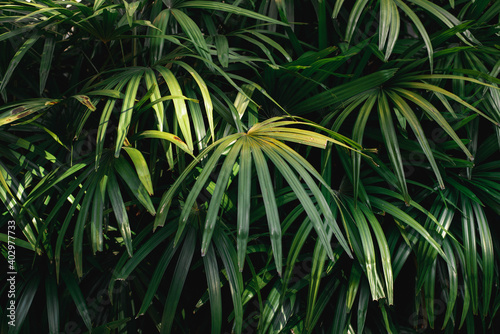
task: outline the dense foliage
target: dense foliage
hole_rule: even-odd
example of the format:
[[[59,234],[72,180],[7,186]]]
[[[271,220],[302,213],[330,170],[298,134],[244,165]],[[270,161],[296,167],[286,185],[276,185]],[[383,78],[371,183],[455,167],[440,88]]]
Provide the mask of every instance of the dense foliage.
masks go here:
[[[0,236],[4,267],[16,263],[16,327],[8,325],[7,274],[2,274],[1,333],[208,333],[350,333],[493,332],[499,307],[500,211],[500,2],[485,0],[363,0],[273,1],[125,0],[67,1],[35,0],[0,2],[0,194]],[[15,262],[8,244],[10,221],[16,221]]]

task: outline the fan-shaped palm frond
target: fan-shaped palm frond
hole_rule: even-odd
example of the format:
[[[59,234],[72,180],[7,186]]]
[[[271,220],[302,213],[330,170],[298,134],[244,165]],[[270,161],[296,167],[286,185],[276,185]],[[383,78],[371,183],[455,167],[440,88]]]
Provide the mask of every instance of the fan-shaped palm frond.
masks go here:
[[[500,210],[499,117],[499,2],[483,0],[227,1],[174,0],[156,1],[64,1],[36,0],[0,2],[0,201],[0,247],[10,269],[2,276],[7,305],[16,304],[15,328],[2,306],[2,329],[15,333],[33,332],[180,333],[202,332],[221,333],[320,333],[462,331],[494,332],[500,307],[498,266],[500,255],[496,222]],[[16,272],[16,300],[12,297],[7,272]]]

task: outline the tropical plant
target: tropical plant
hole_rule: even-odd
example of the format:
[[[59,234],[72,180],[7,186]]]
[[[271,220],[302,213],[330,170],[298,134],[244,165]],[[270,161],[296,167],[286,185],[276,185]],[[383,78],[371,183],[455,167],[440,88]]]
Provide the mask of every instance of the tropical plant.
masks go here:
[[[483,332],[498,331],[500,234],[496,223],[500,214],[500,46],[500,2],[487,0],[225,1],[182,0],[146,1],[67,1],[33,0],[0,2],[0,150],[1,248],[8,274],[2,275],[2,333],[154,333],[272,333],[358,333]],[[16,304],[14,323],[6,306]],[[8,294],[15,285],[15,300]],[[14,286],[8,279],[16,272]]]

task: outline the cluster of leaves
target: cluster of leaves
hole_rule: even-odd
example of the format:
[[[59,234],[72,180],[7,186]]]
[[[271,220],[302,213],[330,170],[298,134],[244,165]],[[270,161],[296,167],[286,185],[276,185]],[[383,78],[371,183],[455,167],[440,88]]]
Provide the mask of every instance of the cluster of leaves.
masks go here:
[[[1,253],[17,270],[16,326],[11,328],[2,306],[2,332],[187,333],[195,332],[230,333],[413,333],[433,329],[444,332],[493,330],[500,305],[500,236],[496,222],[500,213],[500,79],[500,2],[485,0],[361,0],[281,1],[125,0],[67,1],[0,1],[0,181],[0,198],[6,208],[0,212]],[[16,221],[15,262],[8,244],[7,224]],[[10,289],[4,275],[2,292]]]

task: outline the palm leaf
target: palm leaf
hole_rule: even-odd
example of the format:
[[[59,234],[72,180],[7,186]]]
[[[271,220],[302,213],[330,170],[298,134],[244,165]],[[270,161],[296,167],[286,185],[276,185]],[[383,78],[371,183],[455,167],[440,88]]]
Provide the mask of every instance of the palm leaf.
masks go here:
[[[138,69],[135,73],[131,73],[131,77],[129,79],[123,103],[118,126],[117,135],[117,140],[115,150],[115,157],[118,157],[122,146],[128,133],[130,127],[130,123],[137,93],[141,79],[143,75],[143,71]]]
[[[172,8],[170,11],[172,15],[182,28],[182,29],[190,39],[199,55],[207,61],[207,64],[210,64],[212,61],[208,46],[198,25],[187,15],[183,12],[177,9]],[[212,65],[208,65],[210,69],[211,66]]]
[[[174,98],[174,104],[177,120],[179,124],[182,133],[185,141],[190,151],[192,152],[193,148],[192,138],[190,126],[190,122],[185,103],[182,99]],[[177,80],[171,71],[164,67],[155,67],[158,71],[163,77],[168,86],[168,87],[173,96],[183,96],[182,91],[179,84]]]
[[[355,28],[368,2],[368,0],[357,0],[352,9],[349,17],[346,30],[345,39],[348,42],[350,42],[352,37],[354,33]]]
[[[338,104],[345,100],[364,92],[376,88],[393,77],[398,69],[391,69],[389,70],[382,70],[358,79],[352,81],[318,94],[299,103],[291,108],[290,112],[301,115],[302,114],[330,106],[333,106]]]
[[[240,15],[259,20],[274,24],[281,25],[288,25],[278,20],[273,19],[267,16],[254,11],[249,10],[233,5],[222,2],[204,1],[198,1],[193,1],[183,2],[177,6],[180,8],[191,8],[208,9],[220,11]]]
[[[92,247],[94,254],[98,251],[103,251],[104,247],[103,225],[104,219],[104,202],[106,190],[107,181],[107,177],[103,176],[95,190],[94,198],[92,203],[91,222],[91,235]]]
[[[240,140],[235,143],[231,148],[221,168],[209,205],[203,233],[201,249],[202,254],[206,254],[214,230],[218,212],[220,208],[222,197],[227,187],[229,177],[233,170],[234,165],[241,149],[243,142]]]
[[[187,64],[183,62],[175,62],[180,66],[187,70],[192,76],[195,80],[202,95],[206,114],[211,134],[214,142],[215,135],[214,134],[213,108],[211,96],[206,84],[202,77],[192,67]]]
[[[440,246],[436,241],[429,233],[428,231],[423,228],[420,224],[411,217],[392,204],[382,200],[375,197],[370,197],[370,200],[373,206],[377,207],[388,213],[392,215],[396,218],[404,222],[419,233],[427,242],[432,245],[443,258],[447,261],[449,261]]]
[[[194,254],[195,244],[195,231],[191,228],[187,232],[175,270],[172,277],[172,283],[171,283],[165,304],[162,319],[162,324],[160,333],[170,333],[174,319],[175,313],[180,297],[190,266],[191,261]]]
[[[281,228],[278,210],[275,198],[269,169],[259,144],[257,141],[253,141],[250,145],[253,159],[256,169],[263,198],[264,205],[266,210],[267,219],[270,232],[271,243],[273,251],[274,260],[275,260],[278,273],[281,277],[282,259]]]
[[[62,273],[62,277],[71,296],[75,304],[80,315],[83,320],[86,327],[90,330],[92,329],[92,321],[88,307],[81,290],[72,274],[65,270]]]
[[[130,224],[123,199],[116,177],[113,172],[108,175],[108,182],[107,191],[113,210],[115,216],[117,221],[120,233],[122,236],[129,256],[132,256],[133,252]]]
[[[49,325],[49,329],[50,333],[59,333],[60,311],[59,303],[59,299],[57,291],[56,279],[52,275],[45,280],[45,290],[47,301],[47,314]]]
[[[40,83],[39,94],[42,95],[44,91],[46,83],[48,78],[55,46],[55,39],[52,37],[47,37],[45,42],[44,47],[42,54],[42,58],[40,64]]]
[[[154,103],[152,107],[155,111],[159,131],[163,131],[166,130],[166,126],[164,125],[165,119],[165,112],[163,102],[159,101],[162,97],[159,89],[159,85],[154,74],[153,70],[148,68],[145,72],[145,79],[148,90],[153,90],[150,98],[152,103]]]
[[[203,257],[203,261],[207,272],[207,278],[208,292],[210,301],[211,313],[211,334],[220,333],[222,325],[222,298],[221,294],[219,272],[216,255],[214,249],[214,248],[211,244],[207,250],[205,257]]]
[[[96,186],[96,184],[92,179],[88,181],[91,183],[88,189],[82,204],[76,223],[73,238],[74,238],[73,249],[75,265],[78,278],[81,278],[83,275],[83,263],[82,259],[83,249],[83,240],[84,228],[90,211],[91,201],[93,199]]]
[[[23,43],[23,44],[17,51],[13,58],[11,59],[7,69],[4,74],[0,86],[0,93],[5,95],[5,89],[7,86],[14,71],[23,58],[24,56],[37,41],[41,35],[40,33],[35,33]]]
[[[400,189],[403,195],[405,202],[409,203],[411,199],[408,193],[401,154],[400,151],[397,137],[387,99],[386,94],[382,92],[379,95],[378,106],[381,129],[388,152],[390,160],[399,183]],[[413,125],[417,125],[417,123],[413,121]]]
[[[476,219],[478,229],[481,248],[482,260],[483,283],[484,299],[482,299],[483,308],[481,313],[483,318],[487,316],[489,308],[491,295],[492,295],[491,291],[493,283],[494,269],[494,255],[492,238],[491,233],[485,213],[478,203],[474,202],[472,205]]]
[[[405,117],[409,124],[413,130],[422,148],[424,153],[429,161],[437,179],[441,189],[444,189],[444,182],[430,147],[420,123],[416,116],[408,105],[399,95],[389,91],[387,93],[390,98],[394,101],[399,110]]]
[[[155,215],[156,211],[154,207],[149,194],[144,184],[140,178],[137,174],[126,160],[121,157],[116,160],[114,165],[117,172],[123,179],[139,202],[146,208],[151,215]]]
[[[239,162],[238,189],[237,236],[237,243],[238,265],[240,271],[243,271],[244,260],[246,255],[247,244],[249,235],[249,231],[251,203],[251,190],[252,184],[251,180],[252,174],[252,163],[251,146],[248,139],[244,138],[242,141],[241,153]]]
[[[40,282],[40,277],[32,276],[27,282],[24,287],[23,291],[18,300],[16,307],[16,312],[15,316],[14,325],[9,328],[9,333],[13,333],[15,334],[20,333],[23,323],[27,317],[30,307],[32,306],[33,300],[38,289]]]
[[[233,329],[236,334],[241,334],[243,322],[243,307],[241,298],[243,286],[243,282],[241,274],[237,269],[237,256],[236,251],[227,237],[221,230],[216,228],[214,232],[214,244],[220,256],[227,274],[233,303],[234,317],[234,324]]]

